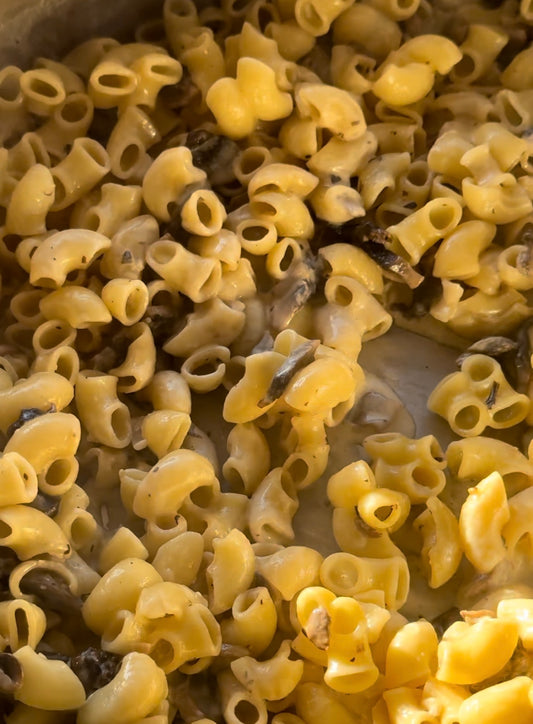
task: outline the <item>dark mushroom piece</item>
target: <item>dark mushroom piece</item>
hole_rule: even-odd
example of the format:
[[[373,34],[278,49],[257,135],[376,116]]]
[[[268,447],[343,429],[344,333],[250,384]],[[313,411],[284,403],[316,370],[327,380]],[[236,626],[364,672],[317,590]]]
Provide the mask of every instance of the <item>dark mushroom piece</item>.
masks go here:
[[[21,664],[13,654],[5,652],[0,653],[0,698],[12,698],[22,684],[23,678],[23,672]]]
[[[208,671],[189,676],[176,672],[169,677],[169,702],[177,708],[178,712],[174,721],[182,721],[188,723],[203,719],[210,719],[216,722],[223,722],[222,712],[218,699],[218,689],[216,679],[212,672]]]
[[[287,328],[296,313],[301,310],[310,298],[317,290],[319,279],[319,263],[314,256],[308,254],[296,264],[290,274],[274,286],[271,293],[271,302],[269,308],[269,319],[271,329],[275,332]]]
[[[205,171],[209,181],[214,186],[231,183],[235,178],[233,170],[233,162],[239,150],[237,144],[232,140],[224,136],[214,134],[204,129],[198,129],[189,132],[185,140],[185,145],[191,150],[194,166]]]
[[[420,274],[403,258],[378,243],[371,241],[367,241],[362,248],[366,254],[382,268],[384,275],[391,280],[405,283],[412,289],[419,287],[424,281],[424,277]]]
[[[269,387],[265,395],[258,403],[259,407],[263,407],[277,400],[283,393],[294,375],[300,370],[307,366],[314,358],[315,353],[320,343],[319,340],[312,340],[302,344],[293,351],[286,359],[273,376]]]
[[[530,339],[531,333],[530,329],[532,324],[532,320],[527,320],[518,330],[516,337],[517,348],[514,363],[513,375],[516,380],[516,386],[519,390],[523,390],[527,388],[531,375],[532,370],[530,361],[532,352]]]
[[[461,616],[460,609],[456,607],[453,607],[443,612],[434,618],[431,623],[440,639],[443,634],[452,623],[463,620]]]
[[[516,352],[518,348],[518,343],[510,338],[502,336],[491,336],[476,341],[465,350],[456,360],[457,365],[460,367],[466,358],[473,354],[483,354],[494,358],[498,358],[511,352]]]
[[[80,598],[72,593],[66,580],[54,571],[49,571],[41,569],[34,569],[27,572],[20,582],[20,588],[23,593],[35,596],[42,608],[52,610],[60,613],[73,614],[77,614],[81,611],[82,602]]]
[[[10,425],[7,432],[8,437],[11,437],[14,433],[17,430],[21,427],[27,422],[39,416],[46,414],[48,411],[37,408],[26,408],[21,410],[20,414],[17,420]],[[55,411],[55,407],[52,405],[53,409],[48,410],[51,412]]]
[[[2,546],[0,549],[0,601],[6,600],[10,600],[12,596],[9,589],[9,578],[12,571],[20,562],[15,552],[11,548]]]
[[[117,654],[101,650],[94,647],[89,647],[76,656],[71,658],[70,665],[72,670],[78,677],[84,686],[87,696],[109,683],[116,675],[120,667],[123,658]]]
[[[60,502],[60,496],[53,496],[40,492],[38,492],[34,500],[29,505],[50,517],[54,517],[58,511]]]

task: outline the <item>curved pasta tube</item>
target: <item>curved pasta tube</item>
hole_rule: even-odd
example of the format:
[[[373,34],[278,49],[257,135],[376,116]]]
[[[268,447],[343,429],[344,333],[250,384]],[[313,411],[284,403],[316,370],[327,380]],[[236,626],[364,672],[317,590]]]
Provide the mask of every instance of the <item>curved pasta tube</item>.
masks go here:
[[[205,573],[208,587],[209,599],[209,608],[215,615],[223,612],[231,608],[237,596],[249,588],[254,575],[255,559],[251,544],[241,531],[234,529],[223,538],[215,538],[212,543],[214,556]]]
[[[129,98],[136,88],[138,83],[138,77],[133,71],[121,63],[111,59],[106,53],[106,59],[97,63],[90,74],[88,82],[88,93],[96,108],[112,108],[116,106],[120,107]]]
[[[318,179],[311,173],[295,165],[283,163],[271,163],[260,167],[255,171],[249,180],[248,185],[248,195],[251,201],[256,194],[267,192],[272,192],[295,195],[299,198],[303,199],[310,195],[318,184]]]
[[[230,359],[231,354],[228,348],[220,345],[216,345],[208,344],[199,348],[184,360],[180,372],[188,384],[191,390],[198,393],[206,393],[214,390],[221,385],[226,375],[226,366]]]
[[[40,511],[29,506],[23,505],[13,505],[0,508],[0,544],[12,548],[16,553],[19,559],[24,561],[37,555],[46,553],[63,559],[71,553],[71,547],[64,533],[55,521]]]
[[[191,450],[180,449],[170,453],[162,458],[158,462],[146,475],[140,483],[136,491],[133,503],[133,511],[141,517],[151,519],[174,515],[181,507],[186,499],[197,489],[207,489],[212,492],[216,492],[219,486],[212,466],[206,458]]]
[[[277,84],[275,71],[265,63],[252,57],[241,57],[237,62],[236,79],[226,77],[216,80],[209,89],[206,95],[206,104],[214,115],[220,128],[227,137],[238,139],[252,133],[258,120],[269,121],[285,118],[291,113],[293,106],[291,94],[280,91]]]
[[[127,100],[127,104],[138,105],[153,109],[160,91],[164,86],[178,83],[182,76],[182,67],[179,61],[160,50],[155,53],[147,53],[132,62],[129,67],[137,75],[138,81],[135,89]]]
[[[74,553],[70,558],[60,561],[56,559],[47,560],[42,558],[29,560],[19,564],[14,568],[9,577],[9,590],[14,599],[27,601],[34,604],[38,603],[38,597],[32,594],[24,593],[22,588],[25,588],[24,581],[25,576],[29,574],[33,571],[38,571],[51,574],[54,578],[58,578],[68,589],[75,596],[80,596],[82,587],[79,579],[66,564],[77,557]],[[95,574],[96,579],[98,580],[98,574]],[[94,585],[94,579],[91,584]]]
[[[19,380],[9,388],[0,390],[0,429],[5,433],[8,429],[19,417],[23,409],[36,408],[46,412],[52,408],[61,411],[72,401],[74,391],[72,385],[61,375],[51,372],[40,372]]]
[[[401,492],[381,487],[377,489],[363,494],[359,499],[357,506],[357,512],[364,523],[374,530],[386,530],[392,533],[403,525],[409,514],[411,506],[409,496]]]
[[[531,541],[531,535],[533,532],[531,522],[532,518],[533,502],[530,488],[527,488],[508,498],[509,514],[509,519],[502,529],[502,534],[508,554],[512,555],[518,545],[526,538],[528,543]]]
[[[487,687],[467,698],[461,705],[458,712],[461,724],[475,724],[481,720],[489,724],[498,724],[512,720],[518,721],[522,720],[526,721],[531,718],[532,714],[530,677],[525,676],[517,676],[509,680]]]
[[[149,552],[137,536],[128,528],[121,526],[102,547],[99,556],[98,571],[102,574],[108,571],[115,565],[125,558],[129,556],[145,560],[149,557]]]
[[[291,651],[290,642],[286,640],[282,643],[274,656],[264,661],[258,661],[250,656],[240,657],[231,663],[231,670],[239,682],[252,693],[261,699],[272,700],[279,700],[289,695],[296,687],[303,675],[304,665],[303,660],[295,661],[288,659]]]
[[[344,705],[338,695],[327,686],[321,683],[309,681],[304,681],[297,686],[296,691],[295,709],[298,715],[307,724],[317,724],[330,718],[340,724],[356,724],[357,720],[356,715],[352,714],[348,708]]]
[[[427,250],[441,238],[450,233],[458,224],[462,215],[462,209],[459,203],[452,199],[438,198],[430,201],[421,209],[408,216],[398,224],[389,227],[388,231],[395,238],[392,247],[394,252],[405,254],[410,264],[416,264]]]
[[[20,89],[23,95],[26,107],[31,112],[41,116],[47,116],[51,114],[55,108],[65,100],[66,92],[60,77],[54,72],[45,68],[35,68],[22,74],[19,79]]]
[[[69,93],[62,104],[54,110],[50,118],[37,132],[42,139],[47,149],[54,157],[61,158],[65,156],[67,146],[70,146],[77,137],[86,136],[94,116],[94,107],[92,101],[86,93],[83,85],[76,74],[72,74],[73,84],[77,84],[77,90]]]
[[[260,417],[272,407],[273,402],[260,407],[261,401],[265,398],[274,374],[287,357],[277,352],[269,351],[250,355],[246,357],[244,374],[241,380],[229,390],[224,402],[223,417],[227,422],[238,423],[245,423],[250,422]]]
[[[142,434],[149,448],[160,458],[181,447],[191,427],[191,417],[186,413],[173,410],[156,410],[144,417],[142,424]]]
[[[413,527],[421,532],[423,539],[421,558],[428,574],[430,588],[438,588],[449,580],[457,570],[462,557],[462,549],[458,521],[450,509],[434,495],[426,499],[426,509],[413,522]]]
[[[0,456],[0,507],[27,503],[31,503],[37,495],[38,489],[37,476],[35,471],[31,464],[21,455],[17,452],[11,451]]]
[[[72,213],[70,222],[73,226],[92,229],[111,238],[119,230],[122,224],[138,216],[141,210],[142,196],[141,187],[132,185],[125,186],[113,183],[106,183],[99,189],[90,193],[89,195],[77,202]]]
[[[77,352],[71,346],[61,346],[47,354],[37,354],[33,367],[33,372],[53,372],[61,375],[69,382],[74,385],[78,376],[80,364]]]
[[[110,373],[118,378],[118,390],[125,393],[135,392],[147,386],[154,374],[156,363],[156,351],[153,336],[149,325],[145,322],[139,322],[125,330],[125,338],[130,342],[125,360],[117,367],[110,369]]]
[[[231,486],[234,492],[243,492],[249,495],[253,493],[268,473],[270,465],[270,449],[262,431],[253,423],[249,422],[235,425],[227,436],[227,447],[229,455],[222,468],[223,476]]]
[[[462,192],[467,207],[479,219],[498,224],[504,224],[513,222],[525,216],[533,210],[533,204],[526,190],[519,184],[515,182],[510,185],[503,186],[499,184],[476,184],[470,177],[462,180]]]
[[[232,617],[221,621],[221,628],[223,640],[238,646],[245,646],[253,656],[257,656],[267,648],[272,640],[276,631],[278,618],[275,605],[267,588],[263,587],[256,587],[239,594],[235,599],[232,606]]]
[[[200,533],[192,531],[185,531],[160,545],[151,563],[165,580],[189,586],[194,582],[200,569],[204,552],[204,541]]]
[[[415,687],[425,683],[427,679],[435,675],[437,667],[437,655],[438,639],[434,628],[428,621],[420,620],[403,625],[392,639],[387,649],[385,675],[387,688],[391,689],[401,686],[410,686]]]
[[[506,556],[506,550],[502,536],[502,529],[508,521],[510,516],[508,503],[503,479],[498,472],[492,472],[474,487],[469,489],[469,494],[462,506],[459,518],[459,529],[462,545],[466,556],[476,569],[482,572],[489,572]]]
[[[183,228],[190,233],[206,237],[211,236],[221,231],[224,222],[226,218],[226,212],[225,208],[213,191],[207,190],[197,190],[192,193],[183,204],[181,211],[181,223]]]
[[[115,278],[107,283],[103,288],[101,293],[102,299],[113,316],[125,326],[130,326],[140,321],[146,311],[149,300],[149,294],[147,286],[139,280],[134,280],[123,278]]]
[[[58,211],[66,208],[75,202],[97,185],[100,180],[110,171],[109,157],[105,148],[96,141],[87,137],[75,139],[69,154],[51,170],[55,185],[55,198],[51,210]]]
[[[83,605],[82,612],[85,623],[95,633],[102,635],[110,623],[119,611],[134,611],[142,590],[156,583],[162,582],[161,576],[152,565],[140,559],[132,558],[126,558],[108,570],[93,588]]]
[[[78,724],[98,724],[104,720],[114,721],[118,724],[130,724],[150,715],[166,698],[168,691],[168,686],[164,672],[157,665],[150,656],[142,653],[133,652],[125,655],[117,675],[107,684],[91,694],[78,712],[77,716]]]
[[[192,253],[180,244],[172,240],[163,238],[149,247],[146,260],[150,267],[164,279],[174,290],[184,293],[195,302],[204,302],[216,295],[219,290],[222,272],[221,263],[215,259],[202,257]]]
[[[267,709],[264,700],[253,694],[243,687],[229,670],[224,670],[218,676],[218,684],[220,693],[223,715],[227,724],[245,724],[240,715],[242,709],[248,712],[256,724],[266,724],[267,720]]]
[[[500,671],[510,659],[518,642],[518,627],[516,622],[510,619],[492,618],[485,616],[472,625],[465,622],[456,622],[449,626],[438,645],[438,668],[436,674],[437,679],[454,684],[474,684],[484,680]]]
[[[24,646],[13,653],[22,667],[23,675],[22,685],[15,693],[15,699],[27,705],[47,710],[60,711],[77,709],[85,703],[86,697],[84,688],[80,680],[64,661],[48,659],[44,654],[35,652],[30,646]]]
[[[287,543],[294,538],[294,532],[292,526],[292,520],[299,506],[297,495],[291,479],[283,469],[278,467],[270,471],[252,494],[248,512],[248,523],[252,537],[256,542],[273,543]]]
[[[40,301],[40,310],[47,319],[58,319],[66,321],[72,327],[76,329],[86,329],[94,325],[106,324],[112,321],[111,314],[99,295],[89,288],[75,285],[69,285],[53,291]]]
[[[78,376],[75,389],[75,399],[79,416],[91,439],[114,448],[122,448],[128,445],[131,439],[131,421],[129,408],[117,398],[117,376],[107,375],[90,370],[84,370]]]
[[[496,233],[496,228],[495,224],[479,220],[471,220],[460,224],[445,237],[436,252],[433,272],[435,276],[447,279],[469,279],[480,272],[480,255],[491,243]],[[464,254],[465,241],[468,245],[469,251],[468,255]]]
[[[191,411],[191,396],[189,388],[183,377],[177,372],[170,370],[162,370],[155,373],[149,385],[143,391],[148,397],[155,410],[171,410],[184,413],[190,415]]]
[[[35,649],[41,640],[46,630],[46,617],[44,611],[37,605],[29,601],[21,599],[17,599],[10,601],[0,601],[0,633],[4,638],[13,652],[25,646]]]
[[[46,229],[46,216],[54,202],[55,188],[53,176],[49,169],[40,163],[31,167],[18,182],[14,189],[7,209],[6,228],[10,233],[18,234],[27,236],[44,233]]]
[[[79,421],[73,414],[59,412],[39,416],[27,422],[14,433],[9,440],[4,450],[4,456],[8,453],[17,453],[27,460],[37,474],[40,488],[43,492],[54,495],[61,495],[74,483],[78,470],[78,465],[75,456],[80,440],[81,430]]]
[[[345,243],[336,243],[321,248],[318,253],[325,263],[325,270],[329,276],[346,276],[351,277],[360,283],[372,294],[381,294],[383,290],[383,278],[381,268],[361,249]]]
[[[377,80],[372,84],[372,93],[391,106],[400,106],[413,104],[423,99],[433,89],[434,79],[434,72],[429,65],[419,62],[411,62],[400,66],[389,62],[385,66]]]
[[[304,546],[290,546],[260,557],[256,552],[256,569],[280,594],[284,600],[291,600],[293,596],[305,587],[315,585],[319,579],[319,572],[323,557],[318,551]]]
[[[186,189],[192,185],[203,183],[206,177],[205,172],[193,165],[192,153],[188,148],[181,146],[165,150],[159,154],[144,175],[142,186],[144,202],[152,214],[162,221],[170,221],[169,205],[179,203]]]

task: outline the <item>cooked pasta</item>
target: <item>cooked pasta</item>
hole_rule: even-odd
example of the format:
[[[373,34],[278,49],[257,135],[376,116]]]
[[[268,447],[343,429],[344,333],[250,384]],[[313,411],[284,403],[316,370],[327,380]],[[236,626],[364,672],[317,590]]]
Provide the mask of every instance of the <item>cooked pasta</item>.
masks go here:
[[[533,445],[531,433],[533,389],[533,102],[530,37],[532,3],[437,0],[164,0],[162,18],[141,23],[132,42],[103,37],[84,41],[60,60],[38,58],[26,70],[12,65],[0,70],[0,574],[0,718],[10,724],[218,724],[455,724],[533,722]],[[422,360],[406,356],[428,408],[417,430],[401,398],[368,369],[365,352],[396,324],[457,349],[457,364],[426,394]]]

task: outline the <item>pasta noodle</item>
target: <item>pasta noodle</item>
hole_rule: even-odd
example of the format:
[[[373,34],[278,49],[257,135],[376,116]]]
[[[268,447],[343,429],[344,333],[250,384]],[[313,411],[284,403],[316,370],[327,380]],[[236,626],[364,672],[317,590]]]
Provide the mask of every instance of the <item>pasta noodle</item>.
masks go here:
[[[131,43],[94,36],[58,60],[37,58],[23,69],[12,64],[0,70],[0,591],[0,718],[10,724],[218,724],[455,724],[533,722],[533,590],[530,573],[533,550],[533,331],[533,135],[531,1],[429,0],[164,0],[161,18],[141,22]],[[401,396],[370,372],[366,351],[395,324],[457,349],[457,366],[434,385],[417,431]],[[425,396],[425,360],[399,348],[414,373],[413,400]]]

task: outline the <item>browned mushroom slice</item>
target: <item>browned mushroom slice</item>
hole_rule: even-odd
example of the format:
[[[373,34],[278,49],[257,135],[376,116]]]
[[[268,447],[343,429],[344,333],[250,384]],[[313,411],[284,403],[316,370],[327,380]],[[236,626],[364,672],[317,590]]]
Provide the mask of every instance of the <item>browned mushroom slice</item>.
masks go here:
[[[460,367],[466,358],[473,354],[483,354],[495,358],[499,358],[512,353],[514,357],[514,368],[518,371],[519,342],[513,340],[507,337],[501,336],[491,336],[476,341],[466,349],[466,351],[457,357],[456,364]],[[526,364],[529,366],[529,357]]]
[[[448,609],[434,618],[431,622],[438,636],[442,637],[443,634],[452,623],[462,620],[460,611],[458,607],[453,607]]]
[[[274,375],[265,396],[258,403],[259,407],[263,407],[277,400],[283,393],[294,375],[310,363],[314,359],[314,355],[320,343],[319,340],[310,340],[297,347],[286,359],[284,363],[280,366]]]
[[[237,144],[232,140],[224,136],[214,134],[204,129],[197,129],[188,133],[184,143],[192,151],[193,165],[205,171],[211,184],[215,186],[230,183],[235,177],[233,170],[233,161],[239,150]]]
[[[117,654],[101,650],[94,647],[89,647],[78,655],[72,658],[70,662],[70,667],[78,677],[84,686],[87,696],[109,683],[116,675],[120,667],[122,657]]]
[[[273,287],[271,295],[271,302],[269,310],[270,326],[273,330],[278,331],[287,328],[295,315],[306,304],[309,299],[317,290],[318,279],[319,275],[317,269],[318,263],[315,257],[308,254],[297,264],[291,274],[279,282]]]
[[[22,684],[23,678],[23,672],[21,664],[15,656],[10,653],[2,652],[0,655],[0,697],[11,698]]]
[[[17,420],[9,426],[7,432],[8,438],[25,423],[33,419],[46,413],[46,411],[39,408],[26,408],[21,410],[20,414]]]
[[[193,81],[190,73],[187,68],[184,68],[182,77],[179,82],[162,88],[159,95],[160,100],[169,108],[173,110],[178,110],[189,106],[193,103],[195,99],[200,97],[200,90]]]
[[[169,702],[177,708],[182,721],[188,724],[195,721],[209,719],[218,722],[223,722],[223,717],[217,694],[218,690],[216,679],[211,670],[194,675],[185,675],[179,672],[175,672],[168,677],[169,690]],[[249,651],[245,650],[241,655],[247,655]]]
[[[424,280],[424,276],[420,274],[402,257],[387,249],[382,244],[372,241],[368,241],[361,247],[365,253],[382,268],[384,275],[391,280],[405,283],[412,289],[419,287]]]
[[[81,599],[73,594],[70,589],[66,580],[56,573],[40,569],[34,569],[27,572],[22,579],[20,583],[20,588],[23,593],[35,596],[42,607],[48,609],[63,613],[76,613],[80,611],[82,603]]]
[[[38,492],[34,500],[28,505],[51,517],[55,516],[58,511],[60,502],[60,496],[53,496],[40,492]]]

